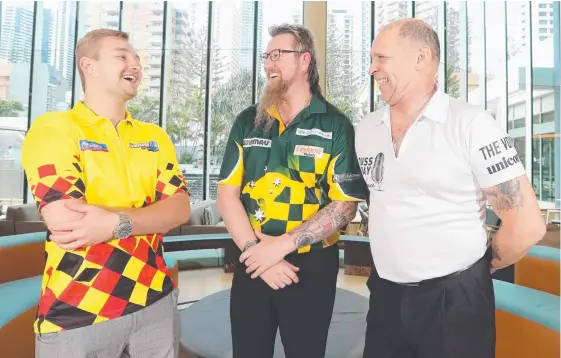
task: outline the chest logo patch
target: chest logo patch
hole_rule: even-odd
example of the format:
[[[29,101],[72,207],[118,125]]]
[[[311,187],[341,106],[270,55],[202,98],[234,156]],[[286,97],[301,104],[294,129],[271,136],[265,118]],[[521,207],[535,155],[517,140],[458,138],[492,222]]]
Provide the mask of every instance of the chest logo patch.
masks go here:
[[[106,144],[96,142],[87,140],[84,139],[79,142],[81,151],[93,151],[108,152],[108,148]]]
[[[322,157],[324,150],[322,147],[313,146],[301,145],[296,145],[294,151],[294,155],[310,157],[314,157],[317,158]]]
[[[243,147],[260,147],[271,148],[271,143],[273,142],[269,139],[257,138],[247,138],[243,140]]]
[[[146,150],[152,152],[157,152],[160,150],[156,141],[148,141],[150,142],[138,143],[130,143],[129,146],[132,149],[136,149],[138,148]]]
[[[306,129],[298,128],[296,131],[296,135],[301,136],[310,136],[312,135],[321,137],[327,139],[332,139],[332,132],[325,132],[320,130],[316,128],[310,129]]]

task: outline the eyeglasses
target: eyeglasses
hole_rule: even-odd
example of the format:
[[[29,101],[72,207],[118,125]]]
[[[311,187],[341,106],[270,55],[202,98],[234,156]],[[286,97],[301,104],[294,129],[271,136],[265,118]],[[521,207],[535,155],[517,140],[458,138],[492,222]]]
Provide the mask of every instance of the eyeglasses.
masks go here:
[[[268,54],[266,53],[261,54],[261,59],[264,64],[269,56],[272,61],[276,61],[280,59],[282,53],[304,53],[300,51],[290,50],[276,49],[271,51]]]

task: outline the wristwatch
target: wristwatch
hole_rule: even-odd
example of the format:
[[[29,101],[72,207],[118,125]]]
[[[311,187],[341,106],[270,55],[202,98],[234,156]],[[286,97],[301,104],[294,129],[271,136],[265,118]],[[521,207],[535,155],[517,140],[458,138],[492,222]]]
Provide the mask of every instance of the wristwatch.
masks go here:
[[[257,238],[256,240],[250,241],[246,243],[243,249],[243,253],[244,252],[250,248],[258,244],[259,242],[259,241]]]
[[[127,213],[119,212],[118,215],[119,220],[117,224],[114,229],[114,237],[117,239],[124,239],[129,237],[132,233],[132,223]]]

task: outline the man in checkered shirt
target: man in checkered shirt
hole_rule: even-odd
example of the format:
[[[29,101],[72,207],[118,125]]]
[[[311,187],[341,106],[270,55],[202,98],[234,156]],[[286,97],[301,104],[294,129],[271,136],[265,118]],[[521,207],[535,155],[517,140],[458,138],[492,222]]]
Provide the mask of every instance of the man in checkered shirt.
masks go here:
[[[48,228],[45,247],[46,261],[36,322],[36,357],[178,357],[179,323],[177,311],[177,282],[173,282],[163,258],[163,234],[187,221],[190,215],[190,197],[176,159],[174,147],[164,130],[155,125],[134,120],[124,104],[136,95],[142,76],[142,68],[137,54],[128,41],[128,34],[118,31],[103,29],[90,31],[76,45],[76,59],[85,95],[70,111],[46,113],[35,120],[23,142],[22,161],[33,196]]]
[[[238,115],[231,129],[222,165],[218,190],[218,206],[228,229],[238,247],[244,251],[240,258],[245,264],[236,266],[231,293],[231,315],[234,358],[272,358],[276,333],[278,327],[287,357],[321,358],[325,356],[325,348],[334,304],[339,263],[339,230],[354,219],[358,202],[364,199],[367,189],[362,178],[354,149],[354,129],[349,118],[326,100],[321,94],[313,36],[309,30],[299,25],[282,25],[270,29],[272,39],[262,57],[268,82],[259,104],[249,107]]]

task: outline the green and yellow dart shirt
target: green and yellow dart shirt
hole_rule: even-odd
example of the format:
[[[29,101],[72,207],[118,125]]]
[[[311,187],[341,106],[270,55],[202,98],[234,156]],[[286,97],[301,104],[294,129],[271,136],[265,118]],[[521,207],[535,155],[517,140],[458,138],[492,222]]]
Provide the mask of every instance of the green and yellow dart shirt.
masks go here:
[[[255,127],[256,105],[251,106],[239,114],[232,127],[228,140],[219,177],[219,184],[240,186],[242,203],[249,217],[252,227],[268,235],[278,236],[291,231],[313,216],[321,209],[333,201],[363,201],[367,192],[355,153],[354,142],[354,129],[350,121],[345,115],[319,95],[315,95],[310,103],[286,128],[276,110],[270,110],[269,114],[276,119],[269,130]],[[339,232],[321,242],[298,249],[299,254],[313,249],[331,246],[339,240]]]

